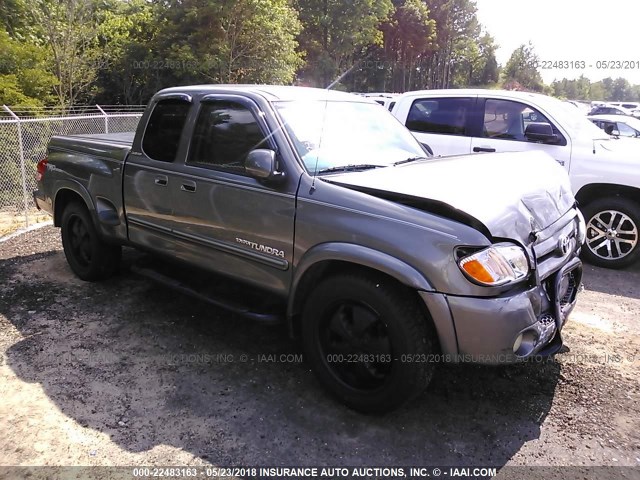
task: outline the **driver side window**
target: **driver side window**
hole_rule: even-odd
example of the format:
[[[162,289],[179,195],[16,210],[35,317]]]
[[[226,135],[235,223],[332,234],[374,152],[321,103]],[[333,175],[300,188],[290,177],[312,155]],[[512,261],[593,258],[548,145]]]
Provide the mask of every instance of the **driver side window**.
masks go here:
[[[191,148],[187,163],[214,168],[240,174],[245,174],[245,159],[250,151],[257,148],[265,148],[266,138],[251,111],[242,104],[231,101],[217,100],[219,101],[202,102],[191,143]]]
[[[483,122],[483,132],[482,136],[485,138],[509,140],[526,142],[530,141],[527,137],[527,128],[531,125],[537,126],[544,125],[550,126],[554,134],[561,135],[554,125],[540,112],[536,109],[526,104],[510,100],[492,99],[487,99],[485,103]]]

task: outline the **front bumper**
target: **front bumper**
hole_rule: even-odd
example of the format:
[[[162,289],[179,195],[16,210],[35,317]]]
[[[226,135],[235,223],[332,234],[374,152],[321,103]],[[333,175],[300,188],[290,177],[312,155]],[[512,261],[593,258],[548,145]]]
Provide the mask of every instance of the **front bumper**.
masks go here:
[[[582,264],[577,256],[539,285],[524,291],[495,298],[460,297],[445,296],[454,328],[457,344],[457,352],[443,351],[447,360],[454,363],[467,362],[490,364],[512,363],[540,355],[546,356],[556,353],[562,346],[561,331],[569,315],[575,306],[582,278]],[[441,345],[451,343],[442,338],[440,324],[444,324],[439,318],[436,322]],[[422,296],[428,306],[434,303],[433,295],[425,292]]]

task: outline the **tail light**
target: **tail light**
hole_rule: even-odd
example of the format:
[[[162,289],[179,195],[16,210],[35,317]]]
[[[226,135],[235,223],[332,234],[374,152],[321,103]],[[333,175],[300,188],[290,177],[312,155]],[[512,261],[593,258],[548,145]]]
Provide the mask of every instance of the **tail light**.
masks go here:
[[[40,182],[42,179],[47,168],[48,160],[47,156],[37,163],[36,174],[36,181]]]

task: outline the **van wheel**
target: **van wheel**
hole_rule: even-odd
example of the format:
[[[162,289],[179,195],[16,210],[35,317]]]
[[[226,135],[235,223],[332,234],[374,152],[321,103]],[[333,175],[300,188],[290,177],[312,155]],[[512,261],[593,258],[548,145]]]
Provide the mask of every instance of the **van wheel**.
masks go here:
[[[73,202],[66,206],[63,212],[61,223],[62,244],[67,261],[74,273],[84,281],[94,281],[104,279],[114,274],[118,267],[121,256],[121,247],[104,242],[99,236],[91,219],[89,212],[85,206],[77,202]]]
[[[590,263],[604,268],[620,268],[630,265],[638,258],[640,251],[640,206],[634,202],[624,198],[616,197],[610,197],[594,201],[582,208],[587,228],[585,245],[582,250],[584,259]]]
[[[432,378],[435,363],[429,362],[428,354],[433,352],[434,334],[429,321],[421,311],[415,298],[392,280],[383,277],[351,274],[330,277],[321,282],[310,295],[304,307],[301,332],[305,356],[321,382],[328,390],[349,407],[365,413],[386,412],[394,409],[414,398],[424,390]]]

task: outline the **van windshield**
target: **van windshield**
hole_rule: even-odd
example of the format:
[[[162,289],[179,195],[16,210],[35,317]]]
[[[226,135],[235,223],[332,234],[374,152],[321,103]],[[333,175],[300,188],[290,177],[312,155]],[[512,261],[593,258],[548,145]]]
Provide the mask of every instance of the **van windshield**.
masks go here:
[[[276,108],[294,145],[308,172],[312,174],[339,170],[341,167],[360,166],[373,168],[390,166],[398,162],[427,156],[420,144],[404,126],[385,109],[374,103],[339,101],[312,100],[314,101],[284,101],[275,103]]]

